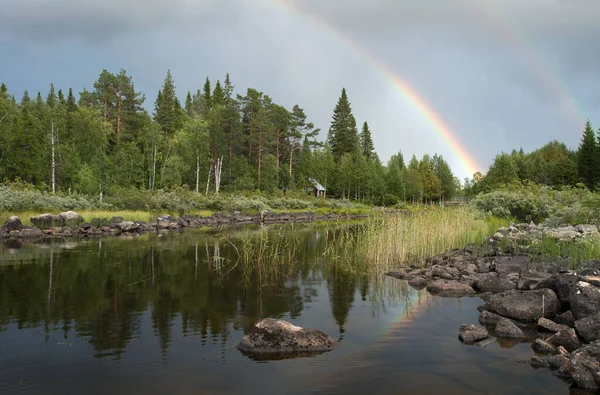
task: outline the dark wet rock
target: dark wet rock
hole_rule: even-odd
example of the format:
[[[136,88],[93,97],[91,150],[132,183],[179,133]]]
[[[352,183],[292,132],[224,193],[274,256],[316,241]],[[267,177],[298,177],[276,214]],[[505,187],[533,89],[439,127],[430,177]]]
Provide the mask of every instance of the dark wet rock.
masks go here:
[[[587,342],[591,342],[600,339],[600,313],[597,313],[586,317],[580,320],[575,321],[575,328],[577,333]]]
[[[571,292],[570,299],[570,303],[572,308],[573,314],[577,320],[579,320],[596,313],[600,312],[600,289],[586,282],[579,281]]]
[[[580,347],[580,342],[574,329],[570,328],[569,329],[560,331],[556,333],[546,340],[547,342],[557,347],[562,346],[566,349],[570,351],[574,350]]]
[[[531,270],[525,270],[520,273],[517,283],[517,288],[521,290],[529,290],[534,289],[549,288],[555,290],[555,279],[553,275],[549,273],[539,271]]]
[[[448,280],[436,280],[428,285],[427,289],[430,293],[438,295],[444,297],[465,296],[470,295],[474,295],[475,291],[472,287],[467,284],[456,281]]]
[[[512,282],[506,278],[502,278],[497,275],[493,273],[487,274],[480,274],[478,279],[475,284],[473,288],[481,292],[499,292],[516,289],[516,284]]]
[[[78,229],[80,226],[84,221],[83,217],[79,214],[73,211],[69,211],[61,213],[59,215],[62,221],[62,226],[66,226],[72,229]]]
[[[552,355],[548,360],[550,367],[551,367],[555,369],[559,369],[565,366],[569,363],[569,358],[562,355]]]
[[[496,313],[505,317],[521,321],[536,321],[543,316],[549,318],[551,318],[555,316],[559,307],[558,299],[553,291],[548,289],[543,290],[525,291],[512,290],[493,295],[486,301],[485,306],[486,310]]]
[[[12,231],[15,231],[23,229],[24,227],[21,221],[18,216],[12,216],[6,220],[3,225],[2,228],[4,230],[8,233]]]
[[[529,362],[530,365],[535,368],[544,367],[550,367],[550,366],[549,362],[545,359],[535,356],[531,358],[531,359]]]
[[[490,337],[488,332],[486,328],[485,328],[470,324],[464,324],[459,327],[459,340],[464,343],[468,344],[472,344],[479,341],[486,339]]]
[[[320,330],[302,328],[294,325],[286,321],[270,318],[266,318],[257,323],[235,348],[247,354],[273,354],[273,355],[290,353],[323,352],[332,350],[337,345],[336,341]]]
[[[560,331],[563,330],[569,329],[570,328],[566,325],[558,324],[555,322],[546,318],[540,318],[537,323],[538,329],[541,331],[555,333]]]
[[[40,229],[36,227],[23,227],[22,229],[18,230],[11,231],[8,235],[9,237],[14,238],[30,239],[43,237],[45,235],[43,231]]]
[[[577,275],[570,273],[562,273],[557,275],[556,281],[556,285],[557,295],[560,301],[564,304],[570,303],[570,297],[573,289],[575,289],[576,285],[579,280]]]
[[[556,316],[554,319],[555,322],[559,324],[565,325],[569,327],[574,328],[575,326],[575,322],[576,320],[571,310],[570,310]]]
[[[490,311],[482,311],[479,317],[478,321],[483,325],[493,326],[497,324],[503,317],[494,313],[488,312]]]
[[[500,257],[496,259],[495,264],[495,271],[502,277],[506,276],[511,273],[519,273],[523,270],[527,268],[531,260],[530,256],[520,255],[512,256]]]
[[[570,360],[570,375],[578,386],[582,388],[595,390],[600,389],[600,365],[596,357],[590,354],[586,348],[572,352]]]
[[[46,230],[51,229],[57,227],[62,227],[64,223],[63,218],[58,215],[54,215],[47,213],[45,214],[38,215],[30,218],[31,223],[42,230]]]
[[[530,286],[530,290],[550,289],[556,293],[556,275],[552,275]]]
[[[391,271],[386,273],[384,273],[388,276],[399,279],[404,279],[406,275],[406,272],[404,271]]]
[[[520,328],[516,326],[514,322],[506,318],[501,318],[498,322],[495,328],[494,332],[494,336],[498,337],[507,338],[520,339],[524,338],[523,332]]]
[[[538,353],[547,355],[548,354],[552,354],[556,352],[556,347],[553,345],[543,340],[538,338],[539,339],[536,339],[532,345],[533,350]]]
[[[417,276],[408,281],[408,284],[413,287],[421,289],[425,287],[430,281],[422,277],[418,276]]]

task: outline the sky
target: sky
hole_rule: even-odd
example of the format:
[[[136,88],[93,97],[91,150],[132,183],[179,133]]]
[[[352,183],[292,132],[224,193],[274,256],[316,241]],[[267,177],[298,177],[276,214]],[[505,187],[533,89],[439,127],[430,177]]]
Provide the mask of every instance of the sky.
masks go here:
[[[0,17],[0,79],[18,99],[24,91],[46,94],[51,82],[66,91],[71,86],[75,93],[92,86],[103,68],[116,73],[123,67],[132,78],[137,89],[146,95],[145,107],[150,111],[168,69],[172,72],[181,101],[188,92],[201,88],[207,76],[214,82],[229,73],[239,95],[251,87],[270,95],[274,101],[291,109],[295,103],[304,108],[309,120],[322,130],[320,138],[325,139],[341,89],[345,86],[358,124],[369,123],[376,149],[383,163],[400,150],[408,162],[411,155],[442,154],[458,178],[469,177],[476,170],[485,173],[496,154],[522,148],[529,152],[556,138],[576,150],[587,118],[600,128],[600,0],[172,0],[168,2],[155,0],[4,0]],[[427,107],[425,112],[391,80],[392,75],[412,90]],[[431,120],[433,113],[456,142],[451,145]]]

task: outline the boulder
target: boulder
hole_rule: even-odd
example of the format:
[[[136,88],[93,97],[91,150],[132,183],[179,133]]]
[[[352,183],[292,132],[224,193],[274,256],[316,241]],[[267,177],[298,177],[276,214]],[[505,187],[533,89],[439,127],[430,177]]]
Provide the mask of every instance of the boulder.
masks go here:
[[[578,320],[582,319],[590,315],[600,312],[600,288],[595,287],[588,283],[579,280],[571,293],[570,298],[570,302],[574,316]]]
[[[562,241],[570,241],[576,238],[580,237],[581,233],[571,226],[559,228],[554,229],[550,229],[545,232],[545,236],[552,238]]]
[[[11,231],[8,235],[9,237],[14,238],[20,238],[24,239],[27,238],[31,239],[35,238],[42,237],[44,236],[44,232],[40,229],[36,227],[23,227],[22,229],[18,230]]]
[[[486,310],[496,313],[502,316],[524,322],[535,321],[542,317],[553,318],[556,314],[559,307],[558,299],[555,293],[551,290],[547,289],[542,290],[524,291],[512,290],[496,294],[489,297],[484,306]]]
[[[296,326],[286,321],[272,318],[266,318],[257,323],[250,331],[236,346],[237,349],[248,354],[273,355],[295,353],[315,353],[329,351],[333,349],[337,345],[336,341],[323,332],[315,329],[308,329]]]
[[[506,278],[502,278],[492,273],[487,274],[481,274],[473,287],[475,289],[480,292],[499,292],[516,289],[516,285]]]
[[[496,259],[495,264],[495,270],[499,276],[504,277],[511,273],[519,273],[528,267],[530,263],[531,259],[529,256],[521,255],[513,256],[500,257]]]
[[[572,353],[570,360],[570,368],[569,370],[572,378],[578,386],[582,388],[596,390],[600,389],[599,380],[600,382],[600,365],[595,356],[592,356],[585,348]]]
[[[553,345],[539,338],[537,339],[536,339],[532,345],[533,350],[538,353],[547,355],[548,354],[552,354],[556,352],[556,347]]]
[[[91,225],[96,228],[100,228],[99,229],[109,224],[110,221],[108,219],[104,218],[93,218],[91,221]]]
[[[556,316],[554,319],[555,322],[559,324],[565,325],[569,327],[574,328],[575,326],[575,322],[576,320],[571,310],[570,310]]]
[[[552,368],[557,369],[563,368],[563,367],[569,363],[569,359],[567,357],[560,355],[552,355],[548,360],[549,363]]]
[[[438,295],[444,297],[452,297],[459,296],[474,295],[475,291],[472,287],[467,284],[456,281],[448,280],[436,280],[428,285],[427,289],[430,293]]]
[[[477,267],[476,265],[472,263],[468,263],[468,264],[462,267],[461,268],[460,270],[462,275],[473,275],[477,273]]]
[[[512,321],[506,318],[501,318],[498,322],[494,331],[494,336],[499,337],[505,338],[522,339],[524,335],[521,329],[515,325]]]
[[[598,229],[596,225],[592,225],[587,224],[583,225],[579,225],[575,226],[575,230],[584,235],[589,235],[598,234]]]
[[[547,342],[557,347],[562,346],[566,349],[570,351],[574,350],[580,347],[580,343],[576,333],[574,329],[570,328],[569,329],[560,331],[556,333],[546,340]]]
[[[64,223],[63,219],[58,215],[54,215],[47,213],[45,214],[38,215],[30,218],[31,223],[42,230],[46,230],[51,229],[57,227],[62,227]]]
[[[496,325],[500,320],[505,318],[501,316],[484,310],[481,313],[478,320],[483,325],[490,325],[488,326]]]
[[[587,342],[592,342],[600,339],[600,313],[597,313],[586,317],[580,320],[575,321],[575,328],[578,334]]]
[[[129,221],[124,221],[118,224],[117,223],[117,227],[120,231],[125,232],[131,232],[136,230],[139,228],[139,224]]]
[[[84,221],[83,217],[77,213],[72,211],[67,211],[69,212],[64,212],[59,214],[59,216],[62,220],[63,223],[60,225],[66,226],[72,229],[78,229],[80,226]]]
[[[19,230],[24,228],[24,227],[21,221],[18,216],[11,216],[11,217],[7,219],[4,223],[2,227],[2,229],[8,232]]]
[[[464,343],[471,344],[488,338],[489,336],[487,329],[470,324],[464,324],[459,327],[459,340]]]
[[[560,331],[563,330],[569,329],[570,328],[566,325],[558,324],[553,321],[546,318],[540,318],[537,323],[538,329],[541,331],[555,333]]]
[[[544,367],[548,367],[550,366],[548,361],[542,358],[535,356],[531,358],[531,359],[529,362],[531,366],[535,368]]]
[[[408,284],[413,287],[416,288],[423,289],[429,282],[430,281],[420,276],[417,276],[408,281]]]
[[[556,285],[557,295],[560,301],[564,304],[570,303],[570,296],[578,281],[578,276],[573,273],[562,273],[557,275],[556,281]]]

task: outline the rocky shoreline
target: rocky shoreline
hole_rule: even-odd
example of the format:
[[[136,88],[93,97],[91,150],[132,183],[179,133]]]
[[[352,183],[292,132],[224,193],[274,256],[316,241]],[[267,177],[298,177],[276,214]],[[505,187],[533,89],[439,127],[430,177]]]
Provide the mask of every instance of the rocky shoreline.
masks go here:
[[[369,215],[349,214],[326,214],[320,215],[313,212],[289,213],[280,213],[264,212],[254,215],[243,214],[236,212],[231,214],[217,213],[207,217],[195,216],[174,217],[170,215],[159,216],[155,221],[148,222],[138,221],[127,221],[120,217],[104,218],[93,218],[90,223],[85,222],[82,216],[75,212],[69,211],[57,215],[49,214],[44,214],[33,217],[29,220],[35,226],[24,226],[18,216],[11,216],[0,228],[0,241],[23,240],[33,240],[56,237],[61,238],[111,236],[134,236],[150,232],[159,233],[166,233],[172,231],[178,231],[185,228],[212,227],[252,224],[301,223],[320,221],[337,221],[365,218]]]
[[[407,280],[411,286],[444,297],[456,297],[467,296],[480,297],[484,303],[477,308],[480,312],[479,325],[468,323],[458,328],[460,342],[471,345],[485,346],[496,341],[506,348],[521,342],[531,343],[533,354],[529,362],[534,368],[543,367],[548,368],[559,378],[573,384],[573,388],[600,391],[600,260],[585,261],[577,270],[571,270],[568,259],[536,261],[533,254],[528,251],[543,238],[549,238],[557,243],[575,243],[599,237],[598,228],[594,225],[556,228],[532,223],[515,225],[508,228],[502,228],[481,247],[468,246],[460,250],[453,250],[430,258],[423,267],[403,267],[387,274],[393,277]]]

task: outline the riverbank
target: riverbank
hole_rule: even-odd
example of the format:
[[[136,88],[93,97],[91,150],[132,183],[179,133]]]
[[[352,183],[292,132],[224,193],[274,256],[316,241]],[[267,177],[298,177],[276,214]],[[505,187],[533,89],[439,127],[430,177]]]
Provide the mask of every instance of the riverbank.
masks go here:
[[[426,288],[429,293],[444,297],[478,296],[484,303],[478,307],[480,326],[468,323],[459,327],[459,338],[463,343],[484,346],[496,340],[506,347],[522,342],[531,343],[532,351],[531,366],[550,368],[555,375],[581,389],[600,390],[600,364],[597,358],[600,354],[600,259],[596,253],[600,240],[596,225],[549,227],[532,223],[500,228],[482,247],[468,246],[431,257],[422,267],[406,266],[386,274],[406,280],[416,289]],[[544,254],[544,246],[552,244],[567,252],[558,257]],[[591,251],[590,259],[572,259],[568,251]]]
[[[133,236],[150,232],[164,233],[172,231],[178,231],[185,228],[215,227],[251,224],[302,223],[321,221],[328,221],[332,222],[366,218],[369,214],[359,213],[331,212],[322,214],[309,211],[301,212],[269,212],[265,211],[255,214],[244,214],[236,211],[230,214],[217,212],[207,216],[195,215],[176,217],[168,214],[159,216],[147,222],[138,220],[133,221],[119,216],[114,216],[109,218],[95,217],[87,221],[77,212],[69,211],[58,214],[41,214],[28,218],[32,226],[26,226],[18,216],[12,216],[6,220],[0,229],[0,243],[4,240],[32,240],[56,237],[64,238],[77,237],[122,236]]]

